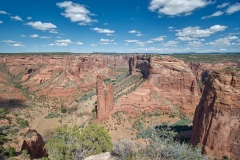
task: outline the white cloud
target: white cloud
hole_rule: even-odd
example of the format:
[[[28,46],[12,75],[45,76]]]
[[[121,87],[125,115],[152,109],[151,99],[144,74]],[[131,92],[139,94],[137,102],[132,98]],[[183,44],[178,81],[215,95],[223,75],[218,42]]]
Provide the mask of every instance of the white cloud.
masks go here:
[[[26,37],[26,35],[21,35],[21,37]]]
[[[115,40],[105,39],[100,39],[100,42],[106,43],[113,42]]]
[[[212,42],[206,43],[211,45],[218,46],[227,45],[228,46],[232,44],[230,43],[234,40],[239,40],[239,38],[235,36],[226,36],[228,37],[220,38]]]
[[[149,10],[153,12],[156,11],[160,14],[163,14],[173,16],[182,15],[186,15],[186,16],[191,14],[191,12],[198,8],[201,8],[206,6],[207,5],[212,3],[211,1],[205,0],[151,0],[150,4],[148,8]]]
[[[28,20],[31,20],[33,18],[31,17],[27,17]]]
[[[11,46],[18,47],[23,47],[25,46],[21,43],[14,43],[16,44],[12,44]]]
[[[137,40],[124,40],[125,42],[130,43],[134,43],[138,46],[146,46],[144,45],[152,43],[155,41],[149,40],[144,42]]]
[[[76,42],[75,43],[75,44],[80,45],[84,44],[83,43],[79,41],[78,41]]]
[[[220,9],[225,7],[228,6],[229,3],[224,3],[222,4],[217,6],[217,8],[221,8]]]
[[[38,38],[46,39],[50,39],[52,37],[50,36],[42,36]]]
[[[63,39],[61,40],[56,40],[55,43],[74,43],[69,39]]]
[[[0,20],[0,24],[2,24],[4,22]]]
[[[50,30],[49,33],[57,34],[58,32],[55,30]]]
[[[108,25],[108,23],[104,23],[104,25]]]
[[[162,44],[165,46],[169,46],[176,47],[176,45],[180,42],[176,41],[167,41],[169,42]]]
[[[96,47],[98,45],[96,44],[90,44],[91,46]]]
[[[49,30],[57,28],[57,26],[51,23],[43,23],[40,21],[36,21],[38,22],[29,22],[25,25],[27,25],[31,26],[35,29],[41,30],[46,31],[44,30]]]
[[[142,36],[144,35],[140,33],[139,33],[135,36],[139,36],[137,37]]]
[[[163,41],[166,36],[159,36],[159,37],[152,39],[154,41]]]
[[[2,40],[2,42],[9,43],[14,43],[16,41],[8,40]]]
[[[0,11],[0,14],[7,14],[7,12],[5,11]]]
[[[178,37],[177,39],[181,40],[182,41],[191,41],[196,40],[196,38],[186,37]]]
[[[207,37],[215,33],[220,31],[224,31],[227,27],[228,26],[215,25],[207,29],[199,29],[201,28],[197,26],[195,27],[188,27],[184,28],[181,30],[177,30],[178,33],[176,35],[180,37]]]
[[[111,34],[116,32],[114,30],[104,29],[99,28],[95,27],[96,28],[90,28],[93,30],[99,33]]]
[[[29,37],[36,38],[38,37],[38,34],[34,34]]]
[[[55,43],[53,44],[48,44],[48,46],[58,46],[62,47],[67,46],[72,43],[74,43],[69,39],[63,39],[59,40],[55,40]]]
[[[11,16],[11,18],[12,20],[23,21],[21,17],[17,16]]]
[[[199,41],[191,41],[193,42],[188,42],[188,45],[191,46],[195,47],[202,46],[202,43]]]
[[[202,17],[201,19],[205,19],[209,18],[223,15],[224,12],[220,11],[218,11],[216,12],[211,15]]]
[[[93,14],[83,5],[76,3],[74,3],[70,1],[63,1],[65,2],[57,3],[56,4],[57,6],[61,8],[65,8],[64,14],[63,12],[62,14],[63,16],[70,19],[72,23],[73,22],[80,22],[77,24],[82,25],[88,25],[92,23],[93,22],[97,22],[97,20],[94,20],[89,17],[95,15]]]
[[[127,33],[129,33],[134,34],[139,33],[139,32],[135,30],[132,30]]]
[[[227,7],[226,13],[231,14],[235,12],[236,12],[240,11],[240,3],[236,3],[232,5],[228,8]]]

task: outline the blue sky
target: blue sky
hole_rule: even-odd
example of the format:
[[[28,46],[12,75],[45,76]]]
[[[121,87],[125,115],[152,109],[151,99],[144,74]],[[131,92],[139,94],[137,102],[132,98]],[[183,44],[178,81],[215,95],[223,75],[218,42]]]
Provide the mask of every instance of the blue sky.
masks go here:
[[[80,53],[103,52],[138,53],[165,53],[188,52],[240,52],[240,2],[236,0],[227,1],[223,0],[125,0],[76,0],[72,1],[46,0],[0,0],[0,52],[82,52]]]

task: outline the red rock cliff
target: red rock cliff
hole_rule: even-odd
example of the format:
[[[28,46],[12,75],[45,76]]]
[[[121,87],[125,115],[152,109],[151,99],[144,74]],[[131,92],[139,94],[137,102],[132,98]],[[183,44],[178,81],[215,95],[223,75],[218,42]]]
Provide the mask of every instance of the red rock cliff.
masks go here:
[[[240,155],[240,96],[240,74],[236,72],[228,73],[224,71],[219,72],[213,71],[206,82],[202,97],[196,109],[193,124],[193,133],[191,143],[195,146],[199,144],[203,147],[203,153],[211,155],[216,158],[221,158],[226,155],[230,158],[235,159],[239,159]]]

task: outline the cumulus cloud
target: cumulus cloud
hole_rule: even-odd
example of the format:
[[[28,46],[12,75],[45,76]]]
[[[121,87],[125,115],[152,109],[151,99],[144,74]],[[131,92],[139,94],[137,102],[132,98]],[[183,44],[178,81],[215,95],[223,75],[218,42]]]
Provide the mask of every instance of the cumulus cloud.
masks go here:
[[[2,42],[9,43],[14,43],[16,41],[8,40],[2,40]]]
[[[78,22],[79,25],[88,25],[94,22],[97,22],[97,20],[93,20],[90,16],[91,16],[95,15],[93,14],[83,5],[76,3],[74,3],[70,1],[63,1],[65,2],[57,3],[56,4],[57,6],[61,8],[65,8],[64,13],[60,13],[65,17],[68,18],[72,21],[70,22]]]
[[[34,34],[29,37],[35,38],[39,37],[38,34]]]
[[[175,47],[176,47],[179,42],[177,41],[167,41],[169,42],[162,44],[165,46],[170,47],[168,46]]]
[[[217,8],[221,8],[220,9],[225,7],[229,5],[229,3],[224,3],[222,4],[217,6]]]
[[[34,29],[43,30],[41,31],[49,30],[57,28],[57,26],[51,23],[43,23],[40,21],[36,21],[38,22],[29,22],[25,25],[28,25],[34,28]]]
[[[21,17],[17,16],[11,16],[11,20],[23,21]]]
[[[196,38],[186,37],[179,37],[176,39],[183,41],[191,41],[196,40]]]
[[[4,22],[0,20],[0,24],[2,24]]]
[[[144,35],[140,33],[142,32],[135,30],[131,30],[127,32],[131,34],[136,34],[136,36],[139,36],[137,37],[142,36]]]
[[[25,46],[21,43],[14,43],[16,44],[12,44],[11,46],[16,47],[23,47]]]
[[[209,4],[213,3],[213,2],[206,0],[169,0],[151,0],[148,9],[153,12],[155,11],[159,13],[159,14],[163,14],[172,16],[185,15],[190,15],[192,11],[196,10],[195,9],[204,7]]]
[[[114,30],[104,29],[99,28],[95,27],[96,28],[90,28],[93,30],[99,33],[110,34],[115,33],[115,31]]]
[[[224,12],[220,11],[218,11],[216,12],[211,15],[202,17],[201,19],[205,19],[213,17],[215,17],[223,15]]]
[[[48,32],[50,33],[56,34],[59,33],[55,30],[53,29]]]
[[[226,36],[228,37],[220,38],[212,42],[206,43],[211,45],[218,46],[227,45],[228,46],[232,44],[230,43],[234,40],[238,40],[240,39],[236,36]]]
[[[166,36],[161,36],[157,37],[152,39],[154,41],[163,41]]]
[[[74,43],[69,39],[63,39],[59,40],[55,40],[55,43],[51,44],[48,44],[48,46],[61,46],[59,47],[69,46],[67,45]]]
[[[31,17],[27,17],[28,20],[31,20],[33,18]]]
[[[100,42],[105,42],[106,43],[113,42],[115,40],[105,39],[100,39]]]
[[[5,11],[1,11],[0,9],[0,14],[9,14]]]
[[[230,14],[240,11],[240,3],[236,3],[232,5],[227,8],[226,13]]]
[[[143,42],[139,40],[125,40],[125,42],[130,43],[134,43],[138,46],[146,46],[144,45],[152,43],[155,41],[150,40]]]
[[[217,32],[224,31],[227,27],[228,26],[215,25],[207,29],[199,29],[201,28],[197,26],[195,27],[187,27],[180,30],[177,30],[178,33],[176,35],[180,37],[207,37]]]
[[[50,39],[52,37],[50,36],[42,36],[38,38],[45,39]]]
[[[79,41],[78,41],[76,42],[75,43],[75,44],[80,45],[84,44],[83,43]]]
[[[199,41],[191,41],[193,42],[188,42],[189,47],[190,46],[197,47],[202,46],[202,43]]]

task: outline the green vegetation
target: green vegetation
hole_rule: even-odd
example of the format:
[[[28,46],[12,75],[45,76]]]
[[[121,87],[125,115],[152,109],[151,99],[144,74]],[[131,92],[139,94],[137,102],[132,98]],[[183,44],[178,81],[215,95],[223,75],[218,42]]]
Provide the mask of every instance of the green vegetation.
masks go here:
[[[65,128],[67,127],[60,128],[56,128],[54,131],[54,138],[49,139],[46,144],[46,147],[48,151],[49,157],[49,159],[56,159],[60,160],[71,159],[82,159],[87,156],[103,153],[101,152],[107,152],[112,150],[112,144],[111,139],[109,134],[102,126],[94,125],[90,125],[84,128],[80,128],[76,126],[74,126],[71,128]]]
[[[17,125],[18,123],[21,128],[25,127],[29,125],[27,120],[23,119],[24,118],[17,117],[16,119]]]
[[[5,149],[4,154],[5,156],[9,157],[13,157],[15,154],[15,148],[10,146],[9,147]]]
[[[66,113],[67,110],[65,108],[61,108],[61,113]]]
[[[114,145],[113,153],[121,159],[127,160],[138,159],[147,159],[151,160],[160,159],[166,159],[183,160],[181,159],[188,160],[196,159],[199,160],[204,160],[211,159],[206,156],[201,154],[201,149],[197,147],[195,148],[190,145],[184,143],[182,144],[177,141],[174,140],[176,133],[168,129],[160,129],[162,130],[152,128],[148,128],[148,129],[143,131],[141,134],[141,138],[142,138],[146,139],[145,144],[135,142],[127,141],[124,140],[116,142]]]
[[[8,110],[6,109],[8,108],[0,108],[0,117],[1,119],[6,117],[7,114],[9,114]]]
[[[240,55],[239,53],[219,54],[211,54],[207,53],[209,54],[173,54],[170,56],[181,59],[186,62],[201,63],[211,63],[232,62],[239,63],[240,61]]]
[[[51,113],[50,113],[46,116],[43,118],[57,118],[61,115],[59,113],[55,112]]]
[[[86,94],[79,99],[75,101],[79,102],[87,100],[87,99],[92,97],[97,94],[95,93],[97,92],[91,92],[93,93]]]

